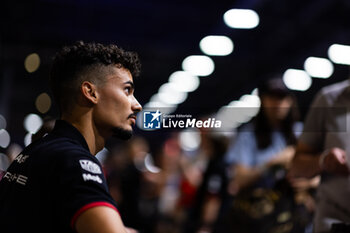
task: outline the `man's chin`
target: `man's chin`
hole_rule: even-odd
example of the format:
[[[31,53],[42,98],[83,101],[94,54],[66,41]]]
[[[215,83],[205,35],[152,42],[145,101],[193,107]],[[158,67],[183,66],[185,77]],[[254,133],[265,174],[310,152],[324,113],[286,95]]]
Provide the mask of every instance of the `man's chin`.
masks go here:
[[[118,139],[126,140],[130,139],[133,133],[132,130],[129,130],[123,129],[119,127],[115,127],[113,130],[113,137],[120,138]]]

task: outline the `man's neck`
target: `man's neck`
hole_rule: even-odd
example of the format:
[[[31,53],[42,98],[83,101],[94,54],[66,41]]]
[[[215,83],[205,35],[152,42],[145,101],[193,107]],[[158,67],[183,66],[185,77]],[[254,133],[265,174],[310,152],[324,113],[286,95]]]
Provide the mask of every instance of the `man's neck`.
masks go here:
[[[105,144],[105,140],[98,132],[98,131],[91,121],[88,117],[81,117],[77,118],[70,116],[69,117],[62,115],[61,119],[66,121],[70,123],[72,125],[82,134],[89,148],[89,150],[92,155],[96,155],[100,150],[102,150]]]

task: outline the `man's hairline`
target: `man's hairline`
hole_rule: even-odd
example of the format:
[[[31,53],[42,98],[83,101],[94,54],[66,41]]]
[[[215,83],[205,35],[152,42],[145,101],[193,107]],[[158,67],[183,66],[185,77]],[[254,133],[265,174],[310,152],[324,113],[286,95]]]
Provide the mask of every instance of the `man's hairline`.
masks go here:
[[[108,81],[109,80],[113,78],[119,77],[116,72],[119,70],[124,70],[128,71],[131,76],[133,82],[133,76],[130,70],[122,65],[121,63],[114,63],[106,65],[101,63],[100,64],[96,64],[89,67],[84,71],[78,75],[80,80],[80,82],[78,86],[77,87],[75,96],[80,94],[82,85],[85,82],[89,82],[96,86],[97,87],[101,88],[105,86],[105,85]],[[103,77],[93,78],[86,78],[88,77],[83,78],[81,77],[91,75],[92,72],[99,72],[99,69],[103,69],[105,70],[107,74]],[[58,110],[62,113],[65,112],[64,107],[60,106]],[[62,102],[60,105],[63,104]],[[88,69],[93,69],[91,70]]]
[[[110,79],[116,76],[117,76],[114,69],[112,68],[120,69],[124,69],[123,68],[127,70],[131,73],[129,69],[122,67],[124,66],[119,67],[115,67],[119,64],[112,64],[106,65],[102,64],[98,64],[98,66],[94,67],[90,67],[81,73],[77,75],[77,77],[76,82],[80,82],[73,85],[77,85],[73,90],[76,96],[80,94],[82,86],[84,82],[88,82],[96,86],[97,87],[104,87],[104,86],[108,81]],[[100,69],[104,69],[105,74],[104,72],[103,74]],[[91,76],[95,76],[96,77],[91,77]]]
[[[103,77],[95,79],[98,80],[96,83],[93,83],[97,86],[102,87],[107,83],[107,81],[113,78],[119,77],[118,73],[116,73],[120,70],[124,70],[127,71],[130,75],[132,79],[132,84],[133,82],[133,78],[134,78],[130,70],[122,65],[121,63],[114,63],[116,64],[111,64],[102,66],[102,68],[107,69],[107,74]],[[89,81],[84,79],[80,85],[85,81]]]

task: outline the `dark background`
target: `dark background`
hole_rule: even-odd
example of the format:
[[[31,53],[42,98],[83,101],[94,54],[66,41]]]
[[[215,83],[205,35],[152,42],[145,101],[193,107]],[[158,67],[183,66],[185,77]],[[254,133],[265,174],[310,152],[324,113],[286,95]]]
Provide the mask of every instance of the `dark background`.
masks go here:
[[[37,96],[43,92],[49,92],[47,82],[51,58],[60,47],[78,40],[91,41],[106,43],[116,43],[125,49],[139,52],[143,67],[141,76],[135,80],[136,86],[136,96],[141,104],[145,104],[163,83],[167,82],[170,74],[181,69],[182,60],[190,55],[202,54],[199,48],[199,40],[208,35],[226,35],[233,40],[235,47],[232,55],[221,57],[212,57],[215,63],[215,70],[209,77],[202,77],[200,87],[188,96],[187,100],[179,106],[178,111],[185,111],[190,114],[197,115],[211,114],[231,101],[251,92],[259,81],[283,72],[289,68],[303,69],[304,60],[310,56],[326,57],[329,46],[335,43],[350,44],[350,1],[346,0],[247,0],[217,1],[183,0],[167,1],[155,0],[149,1],[113,0],[76,0],[40,0],[35,1],[2,1],[0,9],[0,114],[7,119],[7,130],[10,134],[12,141],[22,144],[26,133],[23,127],[23,118],[30,113],[36,113],[43,117],[47,115],[58,116],[53,107],[47,114],[41,114],[36,110],[34,102]],[[232,8],[246,8],[253,9],[260,15],[260,24],[254,29],[246,30],[229,28],[224,24],[223,13]],[[316,92],[323,86],[348,78],[348,67],[343,65],[335,65],[334,74],[328,79],[314,79],[311,88],[305,92],[295,92],[302,110],[302,117]],[[26,56],[34,52],[39,54],[42,64],[35,73],[27,73],[23,64]]]

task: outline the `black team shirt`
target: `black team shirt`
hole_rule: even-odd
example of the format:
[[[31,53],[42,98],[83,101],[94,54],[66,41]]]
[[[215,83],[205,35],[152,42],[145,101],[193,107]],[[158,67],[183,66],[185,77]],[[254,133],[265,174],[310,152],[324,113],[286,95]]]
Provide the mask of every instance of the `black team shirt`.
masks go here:
[[[58,120],[53,131],[44,137],[26,147],[10,166],[0,182],[0,233],[59,232],[75,232],[74,228],[75,222],[79,215],[88,209],[97,206],[107,206],[116,210],[116,205],[109,193],[106,182],[100,163],[89,151],[88,146],[84,138],[78,130],[68,123],[64,121]]]

